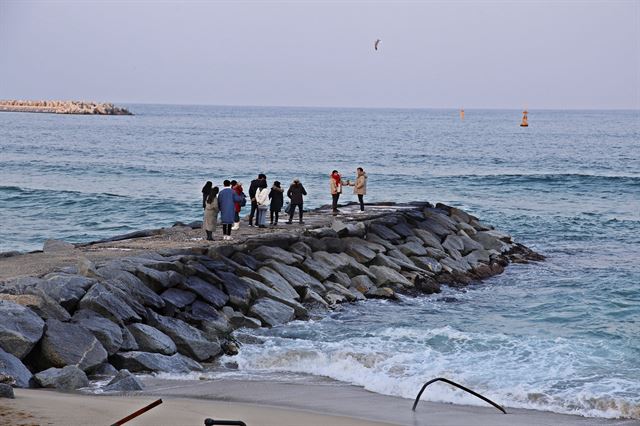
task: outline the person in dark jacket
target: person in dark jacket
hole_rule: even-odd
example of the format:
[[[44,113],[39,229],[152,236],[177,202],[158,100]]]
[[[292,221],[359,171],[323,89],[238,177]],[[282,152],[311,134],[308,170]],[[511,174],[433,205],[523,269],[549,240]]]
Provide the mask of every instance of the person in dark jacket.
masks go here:
[[[278,224],[279,214],[283,206],[283,193],[284,191],[279,181],[275,181],[271,190],[269,194],[270,204],[270,224],[273,226]]]
[[[203,204],[203,209],[206,209],[206,201],[208,196],[212,189],[212,183],[211,181],[207,181],[203,187],[202,190],[203,201],[202,206]]]
[[[257,189],[262,185],[262,180],[266,184],[267,179],[266,175],[262,173],[258,175],[257,179],[252,180],[250,184],[249,191],[249,195],[251,202],[251,209],[249,217],[249,226],[252,227],[253,225],[253,219],[255,215],[258,208],[258,204],[255,198]]]
[[[292,222],[296,206],[299,208],[299,223],[303,225],[303,196],[308,195],[304,187],[298,179],[294,179],[294,180],[289,189],[287,195],[290,199],[289,221],[286,223],[291,224]]]

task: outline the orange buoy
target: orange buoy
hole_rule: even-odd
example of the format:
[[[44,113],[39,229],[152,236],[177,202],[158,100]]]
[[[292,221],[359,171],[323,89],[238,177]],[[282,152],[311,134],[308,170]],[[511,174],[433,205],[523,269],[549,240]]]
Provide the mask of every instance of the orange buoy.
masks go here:
[[[528,112],[526,109],[523,111],[523,115],[522,120],[520,126],[521,127],[528,127]]]
[[[460,119],[463,120],[464,120],[465,113],[464,109],[461,109],[460,112]]]

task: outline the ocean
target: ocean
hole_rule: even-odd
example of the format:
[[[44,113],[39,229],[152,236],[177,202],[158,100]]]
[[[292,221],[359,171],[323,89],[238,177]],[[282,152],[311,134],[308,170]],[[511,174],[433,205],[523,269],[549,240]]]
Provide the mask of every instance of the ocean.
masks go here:
[[[127,105],[136,116],[75,116],[0,112],[0,251],[40,249],[48,237],[80,242],[202,218],[200,188],[207,179],[219,184],[227,177],[247,183],[260,171],[285,185],[299,177],[309,192],[306,208],[330,203],[328,175],[335,168],[351,179],[360,165],[368,172],[368,201],[424,200],[455,205],[512,234],[516,240],[547,256],[546,262],[510,266],[504,274],[463,289],[445,289],[442,294],[391,301],[368,301],[342,307],[324,318],[250,332],[267,340],[262,344],[244,344],[238,356],[221,360],[237,364],[237,370],[220,370],[212,374],[280,380],[315,380],[327,378],[361,386],[374,392],[413,399],[424,381],[441,376],[461,383],[505,405],[588,416],[640,418],[640,111],[530,111],[528,128],[519,128],[520,110],[467,110],[464,122],[454,110],[180,106],[156,105]],[[468,404],[483,404],[442,384],[425,391],[423,399]],[[343,202],[356,197],[345,194]]]

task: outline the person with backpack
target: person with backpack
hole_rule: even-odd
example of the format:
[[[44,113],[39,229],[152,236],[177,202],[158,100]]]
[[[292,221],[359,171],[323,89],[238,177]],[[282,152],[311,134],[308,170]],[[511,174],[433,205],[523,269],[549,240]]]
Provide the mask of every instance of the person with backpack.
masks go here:
[[[206,238],[209,242],[213,240],[213,231],[214,233],[217,223],[217,218],[219,211],[218,201],[217,197],[219,190],[218,186],[211,188],[205,201],[205,206],[203,224],[203,228],[206,233]]]
[[[235,218],[235,203],[242,202],[242,197],[235,192],[231,187],[231,183],[229,180],[225,180],[223,184],[224,188],[218,193],[218,205],[220,213],[220,218],[222,223],[223,235],[223,240],[232,240],[231,231]]]
[[[301,183],[299,179],[294,179],[292,183],[287,192],[287,195],[290,199],[289,219],[287,224],[292,224],[292,222],[296,206],[298,207],[299,211],[299,223],[304,225],[303,216],[303,196],[308,195],[304,187]]]
[[[262,173],[258,175],[257,179],[252,180],[250,184],[249,191],[249,197],[251,201],[251,209],[249,217],[249,226],[252,227],[253,225],[253,219],[257,211],[258,205],[255,199],[257,188],[264,182],[266,185],[267,179],[266,175]]]
[[[284,203],[284,199],[283,194],[284,190],[281,186],[281,183],[279,181],[275,181],[273,185],[269,194],[270,204],[270,225],[274,226],[278,224],[279,214],[282,208]],[[275,221],[273,220],[275,216]]]
[[[265,228],[266,218],[266,213],[268,208],[269,196],[269,191],[267,187],[266,179],[260,182],[257,188],[255,198],[257,206],[256,217],[256,225],[260,228]]]

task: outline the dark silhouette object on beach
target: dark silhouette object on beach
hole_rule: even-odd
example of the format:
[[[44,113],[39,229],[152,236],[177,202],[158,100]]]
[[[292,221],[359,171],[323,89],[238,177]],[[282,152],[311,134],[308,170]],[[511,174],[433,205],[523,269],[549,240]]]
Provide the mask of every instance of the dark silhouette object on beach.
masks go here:
[[[207,198],[205,202],[205,207],[203,223],[203,227],[206,233],[206,238],[209,242],[213,240],[213,233],[215,230],[217,223],[217,218],[219,211],[217,196],[219,192],[219,188],[216,186],[211,189]]]
[[[258,186],[263,181],[266,183],[267,176],[262,173],[258,175],[257,179],[252,180],[250,184],[249,191],[249,197],[251,201],[251,209],[249,217],[249,226],[253,226],[253,219],[256,213],[258,206],[255,197]]]
[[[210,418],[206,418],[204,422],[205,426],[248,426],[243,421],[235,420],[215,420]]]
[[[124,424],[144,413],[163,403],[162,399],[158,399],[150,404],[119,420],[110,426],[119,426]]]
[[[208,196],[212,188],[212,183],[211,181],[207,181],[203,187],[202,189],[203,203],[202,201],[203,209],[205,208],[206,199]]]
[[[415,411],[417,405],[420,399],[420,398],[427,386],[435,382],[440,381],[447,383],[451,385],[459,388],[477,397],[490,404],[499,410],[504,414],[507,414],[503,407],[474,391],[464,386],[449,380],[445,378],[435,378],[425,383],[419,392],[417,396],[413,405],[412,410]]]
[[[379,39],[377,39],[374,44],[374,48],[377,52],[379,44],[381,40]]]
[[[281,186],[281,183],[279,181],[275,181],[273,185],[269,194],[270,204],[270,225],[278,225],[279,214],[282,208],[284,203],[284,199],[283,194],[284,190]]]
[[[303,216],[303,196],[308,195],[304,187],[301,183],[299,179],[294,179],[293,183],[292,183],[287,192],[287,196],[290,198],[289,219],[287,223],[291,225],[296,207],[297,206],[299,210],[299,223],[304,225]]]

